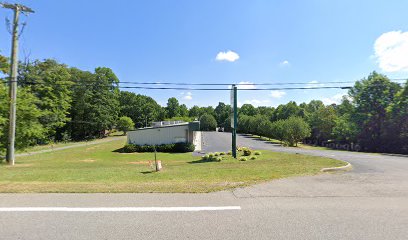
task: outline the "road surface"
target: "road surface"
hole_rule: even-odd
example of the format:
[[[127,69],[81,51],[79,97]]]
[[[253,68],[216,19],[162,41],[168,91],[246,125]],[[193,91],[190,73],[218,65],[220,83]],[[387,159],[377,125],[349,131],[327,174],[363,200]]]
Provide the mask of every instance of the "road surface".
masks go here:
[[[326,156],[348,161],[354,165],[353,171],[333,174],[323,174],[310,177],[299,177],[277,180],[231,191],[227,191],[205,194],[0,194],[0,239],[337,239],[402,239],[408,239],[408,158],[375,154],[356,153],[335,151],[306,150],[294,148],[286,148],[245,137],[238,136],[238,145],[259,149],[268,149],[277,151]],[[225,151],[229,149],[230,135],[226,133],[203,133],[203,151]]]

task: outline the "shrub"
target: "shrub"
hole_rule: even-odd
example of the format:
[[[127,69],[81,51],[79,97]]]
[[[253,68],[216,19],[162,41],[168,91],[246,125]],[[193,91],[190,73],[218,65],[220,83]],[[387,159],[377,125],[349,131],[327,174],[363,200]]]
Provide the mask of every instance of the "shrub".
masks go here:
[[[158,152],[165,152],[176,153],[193,152],[195,148],[194,144],[188,143],[178,143],[174,144],[164,144],[156,146],[152,145],[142,145],[128,144],[124,146],[123,151],[127,153],[136,152],[154,152],[156,148],[157,153]]]
[[[221,154],[217,152],[216,153],[215,151],[214,156],[219,156]]]
[[[194,144],[190,143],[186,143],[180,142],[181,143],[176,143],[174,147],[173,152],[183,153],[184,152],[192,152],[196,149],[195,148]]]
[[[213,153],[209,153],[208,155],[210,159],[214,158],[214,154]]]
[[[228,155],[232,155],[232,151],[228,151],[227,154]]]
[[[130,144],[126,144],[123,149],[123,152],[128,153],[136,152],[138,151],[137,146],[137,145]]]
[[[220,156],[223,156],[227,154],[224,152],[220,152]]]
[[[256,152],[255,150],[254,155],[261,155],[261,152],[257,151]]]
[[[217,161],[219,162],[222,161],[222,157],[217,157],[216,160]]]
[[[252,156],[251,155],[250,160],[256,160],[258,158],[256,156]]]
[[[202,160],[209,160],[209,156],[208,155],[204,155],[203,157],[202,155]]]
[[[243,155],[246,156],[250,156],[252,154],[252,150],[248,149],[250,148],[246,148],[244,149],[243,150]]]
[[[245,157],[240,157],[239,160],[242,161],[246,161],[249,160]]]

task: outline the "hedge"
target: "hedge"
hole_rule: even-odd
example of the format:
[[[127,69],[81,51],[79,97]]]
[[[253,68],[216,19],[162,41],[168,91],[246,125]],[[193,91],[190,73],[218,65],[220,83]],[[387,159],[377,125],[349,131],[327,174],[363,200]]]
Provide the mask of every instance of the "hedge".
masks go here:
[[[159,152],[179,153],[192,152],[196,149],[195,148],[194,144],[190,143],[176,143],[172,144],[168,144],[156,145],[157,146],[151,145],[142,145],[128,144],[124,146],[123,151],[123,152],[127,153],[138,152],[154,152],[156,147],[156,151]]]

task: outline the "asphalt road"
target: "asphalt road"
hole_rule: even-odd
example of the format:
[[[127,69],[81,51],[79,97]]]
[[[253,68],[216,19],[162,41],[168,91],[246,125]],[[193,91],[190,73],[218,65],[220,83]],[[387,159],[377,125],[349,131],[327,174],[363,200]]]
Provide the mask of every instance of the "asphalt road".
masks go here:
[[[336,151],[316,151],[282,147],[240,136],[238,140],[238,145],[261,149],[326,156],[351,162],[354,167],[352,171],[333,174],[323,174],[310,177],[299,177],[277,180],[245,188],[208,194],[0,194],[0,239],[371,239],[408,239],[408,158],[375,154],[355,153]],[[211,211],[139,212],[85,212],[25,211],[21,212],[5,211],[11,207],[70,207],[75,208],[116,207],[199,207],[201,206],[240,206],[240,210]],[[230,135],[225,133],[204,133],[203,138],[203,151],[227,151],[230,143]]]

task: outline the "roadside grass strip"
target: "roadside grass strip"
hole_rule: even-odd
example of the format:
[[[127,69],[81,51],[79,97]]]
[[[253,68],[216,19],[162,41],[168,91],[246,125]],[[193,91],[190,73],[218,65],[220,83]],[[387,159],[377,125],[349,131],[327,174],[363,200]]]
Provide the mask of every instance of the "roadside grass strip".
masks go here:
[[[322,168],[340,167],[347,164],[334,159],[296,154],[282,153],[269,151],[248,151],[247,161],[240,161],[231,157],[228,153],[219,153],[215,161],[209,161],[188,153],[157,153],[157,160],[161,161],[163,168],[159,173],[151,166],[154,161],[154,153],[122,153],[120,150],[126,142],[122,139],[109,142],[104,142],[97,144],[26,156],[17,157],[15,166],[10,166],[4,163],[0,165],[0,192],[7,193],[127,193],[148,193],[152,192],[165,193],[202,193],[218,191],[242,187],[270,180],[288,177],[319,174]],[[254,159],[255,153],[259,154]]]

